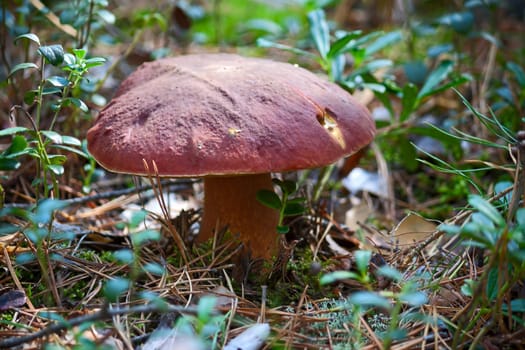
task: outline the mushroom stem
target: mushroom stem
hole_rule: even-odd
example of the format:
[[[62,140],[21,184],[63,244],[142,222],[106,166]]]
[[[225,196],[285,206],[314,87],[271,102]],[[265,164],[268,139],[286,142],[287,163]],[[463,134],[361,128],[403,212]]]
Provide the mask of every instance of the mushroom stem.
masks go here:
[[[278,239],[276,228],[279,219],[278,212],[259,203],[256,198],[257,191],[264,189],[273,190],[273,186],[270,173],[263,174],[232,176],[210,176],[204,178],[204,191],[205,195],[203,216],[198,241],[203,242],[213,237],[215,229],[228,225],[229,231],[235,234],[240,233],[240,238],[246,248],[245,252],[251,253],[252,258],[260,258],[269,259],[278,252]]]

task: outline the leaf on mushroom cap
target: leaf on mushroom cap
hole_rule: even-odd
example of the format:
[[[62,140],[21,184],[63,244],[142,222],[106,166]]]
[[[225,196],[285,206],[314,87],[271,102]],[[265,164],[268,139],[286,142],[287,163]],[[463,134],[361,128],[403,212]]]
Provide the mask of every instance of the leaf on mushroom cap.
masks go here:
[[[290,64],[255,58],[247,58],[231,54],[202,54],[163,59],[143,64],[123,82],[116,95],[100,114],[87,136],[89,150],[100,164],[111,171],[136,174],[145,174],[143,159],[156,162],[160,176],[193,177],[197,176],[278,172],[317,167],[331,163],[362,148],[372,140],[376,128],[369,112],[340,87],[306,70]]]

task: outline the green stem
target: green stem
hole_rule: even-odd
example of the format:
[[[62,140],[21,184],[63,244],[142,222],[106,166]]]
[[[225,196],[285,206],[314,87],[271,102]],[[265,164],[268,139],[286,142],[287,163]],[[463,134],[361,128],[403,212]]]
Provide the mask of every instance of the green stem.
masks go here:
[[[279,218],[278,225],[281,226],[282,226],[284,219],[284,212],[285,210],[288,197],[289,194],[285,191],[283,189],[283,193],[282,197],[281,202],[282,203],[281,208],[279,211]]]
[[[43,241],[37,242],[36,251],[37,260],[40,266],[43,282],[50,292],[52,287],[51,282],[49,275],[49,272],[47,260],[47,256],[45,253],[43,246]],[[50,293],[45,293],[45,303],[50,305],[54,305],[53,300]]]
[[[383,350],[391,349],[390,348],[393,341],[392,336],[393,332],[394,333],[398,326],[399,322],[399,315],[401,311],[402,305],[401,301],[397,300],[396,301],[394,307],[391,313],[391,318],[388,329],[386,338],[383,342]]]
[[[43,98],[43,92],[45,81],[44,77],[45,71],[45,60],[43,56],[42,55],[41,62],[41,66],[40,70],[41,76],[40,82],[36,99],[37,106],[36,113],[36,126],[39,130],[40,128],[41,113]],[[34,130],[37,131],[38,133],[38,130]]]
[[[51,123],[48,130],[53,130],[54,127],[59,114],[63,106],[63,102],[65,98],[69,95],[70,87],[70,85],[66,85],[68,86],[65,86],[62,92],[62,96],[55,112]],[[73,79],[74,75],[73,71],[71,71],[67,79],[70,83],[72,87],[74,87],[78,81],[77,79],[73,82],[71,82],[71,79]]]

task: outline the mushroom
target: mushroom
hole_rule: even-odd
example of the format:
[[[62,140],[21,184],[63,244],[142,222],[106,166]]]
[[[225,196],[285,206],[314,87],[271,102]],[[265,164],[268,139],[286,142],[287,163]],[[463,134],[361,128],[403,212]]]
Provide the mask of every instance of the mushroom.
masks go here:
[[[278,252],[278,237],[276,233],[278,214],[275,210],[265,207],[256,200],[256,193],[263,189],[272,189],[271,172],[284,172],[317,167],[332,163],[359,150],[371,141],[375,132],[375,126],[369,112],[340,87],[298,66],[265,59],[243,57],[232,54],[200,54],[161,59],[143,64],[123,82],[112,100],[100,113],[94,125],[87,133],[88,149],[98,163],[109,171],[140,175],[148,175],[143,162],[155,163],[160,177],[204,177],[204,202],[203,215],[198,241],[205,241],[213,236],[215,228],[228,225],[230,232],[240,234],[240,239],[253,257],[269,258]]]

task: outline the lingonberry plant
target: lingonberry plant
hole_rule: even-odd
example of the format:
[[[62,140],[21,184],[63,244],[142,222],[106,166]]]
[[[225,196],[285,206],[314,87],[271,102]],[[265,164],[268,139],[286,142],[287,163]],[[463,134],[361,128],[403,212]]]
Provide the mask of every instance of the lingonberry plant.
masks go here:
[[[16,126],[0,131],[0,136],[12,136],[11,145],[0,154],[0,170],[15,170],[20,166],[22,156],[28,156],[36,159],[36,172],[33,182],[36,198],[59,197],[59,186],[57,177],[64,173],[64,163],[68,157],[63,153],[72,152],[89,159],[86,152],[82,150],[80,140],[72,136],[62,135],[58,132],[53,130],[60,115],[68,107],[73,106],[87,113],[88,107],[81,99],[71,96],[71,92],[81,81],[89,69],[103,64],[106,59],[99,57],[88,58],[86,49],[73,49],[71,53],[67,53],[61,45],[42,45],[38,36],[32,33],[28,33],[19,36],[15,39],[15,43],[25,39],[37,45],[37,51],[40,57],[38,64],[33,62],[22,62],[13,67],[9,74],[11,84],[16,84],[15,76],[23,71],[34,70],[39,74],[35,77],[36,87],[26,92],[24,98],[25,105],[15,105],[11,107],[10,116],[13,122],[20,117],[28,120],[31,127]],[[44,111],[50,110],[52,114],[51,122],[47,125],[43,125],[43,115]],[[57,71],[63,75],[52,75]]]

